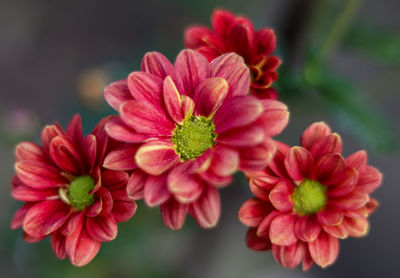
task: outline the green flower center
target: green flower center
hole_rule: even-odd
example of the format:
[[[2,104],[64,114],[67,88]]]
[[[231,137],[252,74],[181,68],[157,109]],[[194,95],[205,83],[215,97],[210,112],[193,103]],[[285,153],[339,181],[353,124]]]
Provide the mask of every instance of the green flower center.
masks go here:
[[[93,204],[95,200],[93,194],[88,194],[95,186],[93,179],[88,175],[79,177],[72,181],[67,191],[67,196],[71,206],[79,210],[82,210],[87,207]]]
[[[208,149],[212,147],[215,143],[215,139],[217,136],[214,131],[215,131],[215,127],[212,121],[203,116],[197,117],[193,116],[185,121],[180,125],[175,128],[173,135],[172,140],[176,147],[176,151],[180,156],[181,160],[184,161],[191,159],[196,158],[202,154]]]
[[[295,188],[294,192],[291,197],[293,204],[293,210],[300,215],[307,215],[311,214],[316,213],[325,206],[327,201],[326,190],[326,186],[318,182],[313,180],[307,179],[302,182],[300,186]]]

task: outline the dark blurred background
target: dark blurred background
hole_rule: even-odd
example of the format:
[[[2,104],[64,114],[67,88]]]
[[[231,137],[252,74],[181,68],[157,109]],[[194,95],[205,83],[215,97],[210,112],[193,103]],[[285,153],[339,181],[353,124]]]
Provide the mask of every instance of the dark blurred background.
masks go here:
[[[78,1],[24,0],[0,0],[0,213],[0,277],[9,277],[218,277],[397,277],[400,272],[400,189],[398,175],[400,160],[398,148],[400,128],[399,120],[400,36],[400,2],[396,0],[291,0],[247,1],[237,0],[199,1],[177,0],[164,1],[82,0]],[[164,227],[158,209],[148,209],[140,202],[137,214],[129,221],[119,225],[119,235],[113,242],[103,244],[100,253],[89,265],[82,268],[73,267],[67,260],[61,262],[52,253],[49,240],[33,244],[24,243],[21,230],[11,232],[9,225],[12,215],[21,204],[10,198],[9,180],[13,174],[13,148],[18,141],[25,140],[39,141],[41,127],[58,120],[64,127],[74,113],[82,113],[86,132],[90,130],[101,117],[113,112],[104,102],[102,94],[104,86],[111,81],[125,78],[129,72],[139,69],[141,57],[148,51],[158,50],[172,60],[183,47],[182,41],[184,26],[195,23],[210,25],[210,16],[214,7],[223,7],[251,18],[257,28],[268,26],[275,29],[278,37],[278,48],[276,52],[283,60],[277,85],[281,100],[288,104],[291,112],[291,123],[279,138],[287,144],[297,144],[301,133],[311,122],[324,120],[343,136],[345,155],[360,149],[368,149],[370,162],[384,172],[384,184],[374,195],[380,202],[380,209],[370,217],[371,225],[370,235],[363,239],[348,239],[341,242],[341,252],[336,264],[324,270],[314,267],[305,274],[300,270],[286,270],[274,261],[270,252],[255,252],[246,248],[244,241],[246,229],[237,219],[237,209],[250,195],[242,175],[238,174],[234,184],[222,191],[223,212],[219,225],[211,230],[201,230],[192,219],[187,219],[184,228],[176,233]]]

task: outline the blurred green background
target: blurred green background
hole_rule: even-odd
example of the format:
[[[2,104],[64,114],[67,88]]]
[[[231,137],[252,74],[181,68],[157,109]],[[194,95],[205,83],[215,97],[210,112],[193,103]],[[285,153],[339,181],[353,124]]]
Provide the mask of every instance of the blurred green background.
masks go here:
[[[400,189],[398,185],[400,116],[400,100],[398,83],[400,76],[400,2],[396,0],[296,0],[242,1],[238,0],[198,1],[179,0],[163,1],[83,0],[79,1],[23,0],[0,0],[0,178],[0,277],[9,277],[218,277],[396,277],[400,271],[398,252],[400,248]],[[251,18],[257,28],[270,27],[275,28],[278,38],[277,54],[283,61],[276,86],[282,100],[288,104],[291,112],[291,123],[279,138],[287,144],[297,144],[301,133],[311,122],[324,120],[343,136],[345,155],[360,149],[368,149],[370,156],[370,163],[385,172],[384,184],[374,195],[381,203],[380,209],[370,218],[372,226],[369,236],[363,239],[349,239],[341,242],[341,253],[335,265],[323,270],[314,267],[305,274],[298,270],[287,270],[275,263],[270,252],[255,252],[246,248],[244,241],[246,229],[237,219],[237,210],[250,194],[242,175],[238,174],[233,185],[221,191],[223,207],[221,221],[214,230],[202,230],[189,217],[182,231],[174,232],[164,227],[158,210],[146,208],[140,201],[137,214],[129,221],[119,225],[119,236],[112,242],[103,244],[100,253],[89,265],[82,268],[73,267],[68,261],[59,261],[52,253],[49,240],[33,244],[24,243],[20,230],[10,231],[9,225],[12,215],[21,204],[11,199],[9,184],[13,171],[13,148],[18,141],[25,140],[39,141],[40,130],[45,124],[60,121],[64,127],[74,113],[82,113],[85,131],[90,131],[101,117],[114,112],[105,104],[102,94],[104,86],[111,81],[124,78],[132,71],[139,69],[141,57],[148,51],[157,50],[173,60],[182,47],[183,30],[188,24],[199,23],[209,25],[210,16],[214,7],[223,7]]]

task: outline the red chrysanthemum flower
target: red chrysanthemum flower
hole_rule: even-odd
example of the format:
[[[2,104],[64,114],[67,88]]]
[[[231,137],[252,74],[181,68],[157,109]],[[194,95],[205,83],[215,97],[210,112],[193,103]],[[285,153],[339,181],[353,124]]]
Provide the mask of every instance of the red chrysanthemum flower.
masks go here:
[[[265,99],[277,99],[277,93],[271,86],[278,76],[276,70],[282,61],[276,56],[271,56],[276,46],[276,37],[274,31],[268,28],[264,28],[257,31],[256,32],[251,21],[245,17],[241,16],[236,17],[230,12],[223,10],[215,10],[212,16],[212,30],[203,26],[191,26],[185,32],[184,40],[186,47],[197,50],[201,53],[210,61],[224,53],[231,52],[235,52],[243,57],[251,72],[252,80],[250,90],[255,96]]]
[[[289,268],[295,268],[303,259],[303,270],[309,269],[314,262],[323,268],[330,265],[336,260],[339,248],[339,238],[343,239],[349,236],[358,237],[366,235],[369,225],[367,217],[377,206],[377,201],[369,196],[381,183],[382,175],[376,168],[367,165],[367,155],[365,151],[359,151],[344,159],[341,154],[342,150],[342,143],[339,135],[331,132],[328,126],[323,123],[315,123],[306,129],[301,138],[301,147],[290,147],[280,143],[274,158],[266,169],[262,171],[247,173],[250,184],[250,188],[256,197],[245,202],[240,209],[239,218],[244,224],[250,227],[246,240],[248,247],[257,250],[267,250],[272,248],[275,259],[282,265]]]
[[[83,136],[80,115],[75,115],[65,133],[58,124],[46,126],[42,133],[42,146],[29,142],[24,142],[17,145],[15,153],[16,161],[15,167],[17,175],[13,177],[11,194],[16,199],[27,203],[16,212],[11,224],[11,228],[15,229],[22,226],[24,233],[24,239],[29,242],[36,242],[50,235],[53,250],[59,259],[68,257],[74,265],[81,266],[90,262],[98,252],[102,242],[113,240],[117,234],[117,222],[123,222],[133,216],[136,210],[136,202],[127,197],[126,186],[129,177],[126,172],[109,170],[102,168],[104,156],[110,151],[110,141],[104,129],[104,125],[108,118],[103,119],[89,135]]]
[[[275,144],[268,138],[281,132],[288,122],[288,113],[286,105],[274,100],[259,100],[247,94],[250,79],[249,72],[241,57],[233,53],[223,55],[209,63],[205,57],[193,50],[183,50],[178,56],[173,66],[161,53],[154,52],[146,54],[142,62],[142,71],[134,72],[129,75],[128,79],[114,82],[105,89],[105,97],[109,104],[119,112],[120,116],[113,119],[106,125],[106,130],[111,137],[117,140],[129,143],[118,150],[113,151],[106,157],[104,167],[115,170],[135,170],[128,185],[128,194],[135,199],[142,197],[149,206],[161,205],[162,216],[166,225],[174,230],[180,228],[183,224],[187,211],[195,218],[202,227],[211,227],[215,225],[220,213],[219,195],[217,188],[228,184],[232,179],[232,174],[238,169],[250,171],[264,168],[275,151]]]

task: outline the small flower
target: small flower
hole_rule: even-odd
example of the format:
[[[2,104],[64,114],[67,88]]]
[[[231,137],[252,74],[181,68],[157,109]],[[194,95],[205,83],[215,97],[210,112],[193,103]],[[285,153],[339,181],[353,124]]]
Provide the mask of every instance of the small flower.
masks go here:
[[[69,258],[73,265],[82,266],[90,262],[98,252],[102,242],[113,240],[117,234],[117,222],[123,222],[133,216],[136,210],[136,202],[127,197],[126,186],[129,177],[126,172],[109,170],[102,168],[104,156],[110,151],[110,141],[104,129],[104,125],[109,118],[103,119],[89,135],[83,136],[80,116],[76,114],[71,121],[65,133],[58,124],[46,126],[42,133],[42,146],[29,142],[23,142],[17,145],[15,152],[16,161],[15,165],[16,175],[12,180],[12,188],[11,193],[14,198],[26,203],[15,214],[11,224],[12,230],[22,226],[24,233],[24,239],[29,242],[36,242],[50,235],[53,250],[59,259]]]
[[[212,227],[217,223],[220,213],[219,195],[217,188],[224,186],[231,182],[233,173],[238,169],[250,171],[264,168],[275,151],[275,144],[268,138],[281,132],[288,122],[288,113],[286,105],[274,100],[259,100],[247,94],[250,79],[249,72],[241,57],[232,53],[222,55],[210,63],[198,52],[191,50],[183,50],[178,56],[173,66],[161,53],[152,52],[145,55],[142,62],[142,71],[134,72],[129,75],[128,79],[114,82],[105,89],[105,97],[108,103],[119,112],[120,116],[113,119],[105,126],[110,137],[128,144],[106,156],[104,167],[114,170],[134,170],[127,188],[131,198],[137,199],[143,196],[147,206],[160,206],[165,225],[173,229],[179,229],[183,224],[188,211],[202,227]]]
[[[255,96],[265,99],[277,99],[277,93],[271,86],[278,76],[276,71],[282,61],[276,56],[271,56],[276,46],[276,37],[274,31],[268,28],[264,28],[257,31],[256,32],[251,21],[245,17],[241,16],[236,17],[230,12],[223,10],[215,10],[212,16],[212,30],[204,26],[195,25],[186,29],[184,39],[186,47],[197,50],[201,53],[210,61],[211,61],[222,54],[230,52],[235,52],[243,57],[251,72],[252,80],[250,90]]]
[[[240,209],[239,216],[240,221],[250,227],[246,240],[248,247],[255,250],[267,250],[272,249],[275,259],[282,265],[289,268],[294,268],[303,260],[303,270],[309,269],[314,262],[321,267],[325,267],[334,263],[338,255],[339,245],[338,239],[343,239],[349,237],[361,237],[366,235],[369,228],[368,215],[374,211],[378,205],[377,201],[369,196],[381,183],[382,175],[377,169],[367,164],[367,155],[365,151],[359,151],[346,158],[341,157],[342,143],[339,135],[331,132],[330,128],[320,121],[307,128],[301,137],[301,147],[296,146],[291,148],[278,142],[278,149],[273,159],[267,168],[261,171],[250,172],[246,173],[249,179],[250,188],[256,197],[245,202]]]

